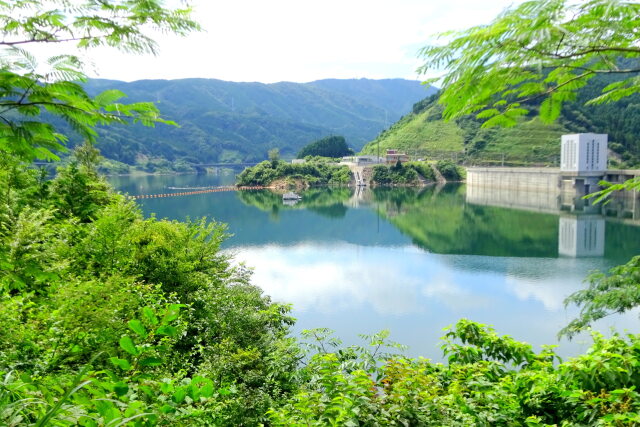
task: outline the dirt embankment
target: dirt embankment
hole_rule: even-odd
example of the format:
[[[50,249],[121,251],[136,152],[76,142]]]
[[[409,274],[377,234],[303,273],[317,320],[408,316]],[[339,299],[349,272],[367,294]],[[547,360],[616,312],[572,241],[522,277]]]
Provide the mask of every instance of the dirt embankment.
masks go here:
[[[308,183],[301,179],[282,178],[274,181],[269,184],[266,188],[283,191],[292,190],[301,190],[306,189],[310,187]]]

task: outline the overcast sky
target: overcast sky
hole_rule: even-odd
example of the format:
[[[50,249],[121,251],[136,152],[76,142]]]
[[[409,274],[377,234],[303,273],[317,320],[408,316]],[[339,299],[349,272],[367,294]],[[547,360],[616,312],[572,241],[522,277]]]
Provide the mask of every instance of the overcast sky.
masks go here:
[[[355,0],[235,0],[231,1],[195,0],[195,17],[206,31],[183,38],[168,36],[157,36],[161,51],[158,56],[134,56],[110,50],[92,51],[91,58],[95,67],[90,76],[129,81],[143,79],[169,79],[198,77],[237,81],[275,82],[280,81],[306,82],[326,78],[395,78],[420,79],[415,70],[418,66],[417,51],[435,33],[489,22],[506,7],[520,1],[516,0]]]

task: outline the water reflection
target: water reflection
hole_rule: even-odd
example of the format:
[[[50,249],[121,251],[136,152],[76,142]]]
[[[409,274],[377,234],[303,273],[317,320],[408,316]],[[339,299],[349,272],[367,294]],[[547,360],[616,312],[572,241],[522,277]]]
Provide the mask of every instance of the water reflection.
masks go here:
[[[228,223],[232,236],[224,246],[234,253],[237,260],[254,268],[254,281],[276,300],[293,304],[296,328],[330,327],[347,342],[355,342],[358,333],[372,333],[385,328],[391,329],[393,339],[411,346],[409,354],[439,358],[438,341],[442,328],[463,317],[494,325],[498,331],[538,345],[556,343],[556,333],[574,317],[576,311],[564,309],[563,298],[583,286],[584,277],[593,269],[606,270],[640,252],[640,229],[633,215],[633,201],[613,202],[599,210],[578,200],[573,204],[546,194],[525,194],[498,192],[461,185],[449,185],[444,187],[376,189],[316,189],[300,192],[302,199],[293,206],[284,205],[280,194],[267,191],[204,194],[190,197],[142,200],[140,204],[147,214],[179,219],[207,216]],[[143,183],[123,182],[133,192],[138,187],[188,186],[188,177],[160,179],[146,178]],[[595,326],[605,331],[611,324],[621,329],[637,325],[637,312],[608,318]],[[220,177],[194,176],[192,186],[216,185]],[[562,355],[575,353],[584,347],[580,342],[562,343]]]
[[[466,189],[466,202],[470,204],[510,208],[508,209],[550,213],[558,216],[558,255],[573,257],[599,257],[604,256],[607,248],[606,241],[606,234],[607,224],[604,219],[608,216],[612,225],[608,228],[621,229],[620,224],[640,225],[640,215],[638,209],[638,194],[634,192],[620,194],[614,197],[607,203],[595,203],[593,199],[586,199],[559,192],[543,192],[523,191],[517,192],[504,188],[498,188],[475,185],[468,185]],[[638,237],[636,227],[634,231],[634,237]],[[615,248],[610,245],[611,252],[615,252]],[[624,241],[632,241],[635,239],[631,238]],[[615,239],[616,246],[619,239]]]

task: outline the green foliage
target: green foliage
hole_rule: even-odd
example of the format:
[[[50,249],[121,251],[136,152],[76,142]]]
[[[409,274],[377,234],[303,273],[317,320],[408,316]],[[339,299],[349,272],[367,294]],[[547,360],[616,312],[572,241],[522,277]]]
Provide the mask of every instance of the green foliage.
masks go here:
[[[403,166],[413,169],[425,180],[429,182],[432,182],[436,180],[435,174],[430,164],[426,162],[422,161],[411,161],[413,162],[408,162]]]
[[[419,182],[418,173],[413,165],[404,165],[398,161],[395,165],[391,166],[381,165],[374,165],[373,170],[372,181],[377,184],[383,185],[396,184],[414,184]]]
[[[150,307],[144,307],[142,319],[132,319],[128,323],[135,336],[123,335],[119,342],[120,354],[110,357],[102,369],[95,370],[97,364],[95,357],[75,376],[38,377],[25,374],[18,375],[14,372],[2,372],[3,381],[0,385],[0,420],[8,425],[31,424],[40,426],[52,423],[59,425],[149,425],[183,423],[201,413],[220,391],[216,389],[212,381],[202,377],[160,378],[158,371],[166,362],[166,352],[179,333],[179,328],[172,326],[180,323],[180,305],[170,304],[156,311]]]
[[[7,167],[0,176],[3,189],[0,220],[0,322],[0,369],[17,392],[0,397],[0,416],[34,422],[50,417],[60,423],[135,424],[132,417],[147,425],[185,423],[194,416],[204,424],[253,424],[264,418],[265,411],[294,387],[293,374],[298,352],[287,335],[291,320],[288,307],[271,302],[258,288],[249,284],[250,274],[244,267],[231,267],[229,257],[220,252],[220,244],[226,236],[224,225],[202,219],[183,223],[143,218],[135,203],[113,193],[96,174],[74,163],[62,169],[49,185],[43,185],[40,172],[5,158]],[[37,399],[39,403],[22,408],[23,399]]]
[[[297,155],[298,160],[310,156],[316,156],[332,158],[340,158],[344,156],[353,155],[354,151],[347,146],[345,138],[341,136],[329,136],[313,142],[303,147]]]
[[[421,50],[425,63],[421,71],[445,69],[441,93],[415,104],[412,112],[364,147],[362,153],[373,154],[379,145],[382,149],[397,148],[428,158],[441,159],[440,152],[445,151],[462,155],[470,162],[489,164],[507,164],[516,166],[537,163],[556,165],[559,154],[559,135],[567,133],[588,132],[609,133],[609,141],[622,155],[622,168],[640,164],[640,142],[638,138],[638,71],[638,35],[630,29],[637,25],[639,5],[633,2],[602,0],[574,3],[563,0],[528,1],[505,11],[490,24],[440,35],[445,43],[438,42]]]
[[[54,153],[63,149],[68,137],[59,133],[58,126],[51,123],[51,116],[59,119],[83,138],[93,142],[96,138],[95,126],[113,123],[139,122],[150,127],[157,123],[172,123],[161,118],[157,109],[149,102],[129,104],[118,103],[125,94],[117,90],[107,90],[91,98],[80,83],[87,80],[83,70],[84,65],[78,56],[67,54],[51,56],[45,64],[39,64],[35,56],[26,49],[34,44],[72,42],[80,49],[105,45],[136,53],[155,52],[155,43],[145,34],[149,26],[183,35],[199,28],[189,17],[189,9],[169,9],[154,1],[133,0],[125,3],[88,1],[81,4],[73,4],[60,0],[45,2],[26,0],[0,3],[0,27],[3,37],[0,46],[3,50],[0,62],[0,136],[0,151],[28,160],[58,158]]]
[[[595,321],[614,313],[621,313],[632,309],[640,305],[640,256],[635,256],[628,263],[612,268],[607,275],[599,271],[592,273],[587,279],[588,284],[587,288],[575,292],[565,300],[565,305],[575,304],[581,308],[579,317],[573,320],[564,328],[560,331],[560,335],[566,335],[570,337],[585,329]]]
[[[271,162],[265,161],[255,166],[244,169],[237,177],[236,185],[241,186],[267,186],[277,180],[281,180],[298,181],[307,185],[344,185],[348,184],[351,178],[351,173],[348,167],[333,164],[329,164],[323,161],[317,162],[308,161],[301,164],[292,164],[282,161]]]
[[[72,162],[70,165],[64,168],[59,168],[56,178],[51,182],[51,192],[53,196],[53,206],[61,216],[68,217],[75,217],[84,222],[89,221],[95,215],[99,208],[107,203],[109,199],[109,188],[105,181],[97,176],[94,172],[78,165],[76,162]]]
[[[376,351],[350,348],[327,351],[338,343],[329,340],[326,331],[316,333],[321,349],[302,370],[308,379],[287,403],[270,411],[271,422],[275,425],[439,425],[456,426],[479,425],[631,425],[639,421],[640,395],[636,392],[639,336],[631,335],[625,338],[615,335],[608,339],[593,333],[594,343],[588,354],[561,363],[550,347],[537,354],[528,344],[519,342],[507,336],[498,336],[492,328],[463,319],[447,331],[442,347],[449,361],[446,365],[423,359],[408,359],[395,354],[376,355]],[[384,346],[386,334],[371,341]]]
[[[594,0],[575,4],[565,0],[546,0],[542,1],[529,1],[505,11],[490,24],[440,35],[446,38],[445,44],[427,46],[420,51],[425,63],[420,69],[423,73],[433,69],[445,70],[440,101],[445,105],[442,117],[449,119],[472,114],[485,121],[483,126],[512,126],[531,110],[525,103],[535,99],[542,99],[538,113],[543,121],[548,123],[559,118],[564,103],[576,100],[578,90],[582,88],[595,76],[605,74],[627,74],[625,79],[604,87],[599,95],[585,101],[592,104],[616,101],[640,91],[636,65],[629,68],[617,66],[620,58],[638,58],[640,54],[636,29],[640,23],[640,5],[634,2],[611,0]]]
[[[274,148],[268,151],[268,158],[272,165],[272,167],[276,167],[280,158],[280,153],[278,148]]]
[[[465,141],[462,130],[455,123],[442,121],[442,107],[436,103],[437,97],[434,95],[414,105],[414,112],[406,115],[388,129],[379,134],[376,139],[366,144],[361,150],[362,154],[376,155],[378,151],[378,145],[382,153],[388,149],[397,149],[409,153],[419,150],[440,151],[463,151]]]
[[[640,147],[637,104],[640,96],[633,96],[626,100],[613,104],[593,106],[584,106],[580,102],[605,85],[605,77],[598,76],[579,92],[578,100],[566,104],[558,123],[544,124],[536,117],[522,117],[514,127],[506,128],[497,127],[483,128],[482,122],[470,114],[447,122],[442,119],[442,106],[437,103],[438,97],[434,96],[416,104],[415,112],[407,115],[363,148],[363,153],[375,155],[379,143],[381,150],[397,148],[426,159],[446,159],[491,165],[512,165],[545,164],[557,166],[560,153],[559,138],[561,134],[584,132],[608,133],[611,148],[616,146],[625,159],[620,167],[629,167],[638,162]],[[536,110],[538,102],[532,101],[529,105]]]
[[[436,162],[435,166],[442,175],[447,181],[462,181],[464,177],[465,173],[464,169],[458,166],[454,163],[450,161],[445,160],[441,160]]]

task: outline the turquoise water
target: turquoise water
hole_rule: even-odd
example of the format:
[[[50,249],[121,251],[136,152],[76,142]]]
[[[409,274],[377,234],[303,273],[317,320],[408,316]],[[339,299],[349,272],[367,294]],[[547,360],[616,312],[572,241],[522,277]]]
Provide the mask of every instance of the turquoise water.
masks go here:
[[[593,214],[584,215],[561,211],[545,213],[523,208],[509,208],[469,202],[465,185],[451,185],[443,188],[370,190],[357,194],[351,189],[318,189],[301,192],[302,201],[292,206],[283,204],[281,196],[267,191],[223,192],[138,201],[146,215],[175,219],[206,217],[228,224],[229,238],[223,247],[234,254],[236,262],[244,262],[254,269],[253,281],[275,300],[292,304],[296,321],[295,331],[318,327],[329,327],[348,344],[359,342],[358,334],[390,329],[392,339],[409,346],[408,355],[440,359],[439,340],[443,328],[463,317],[493,325],[497,331],[531,343],[537,347],[543,344],[560,344],[559,353],[566,356],[584,349],[588,340],[584,335],[571,341],[557,341],[556,333],[577,314],[574,308],[564,309],[563,300],[567,295],[583,286],[583,280],[592,269],[607,270],[640,252],[640,227],[633,221],[622,221]],[[223,171],[218,175],[113,177],[113,184],[132,195],[177,192],[167,187],[202,187],[233,184],[233,171]],[[608,318],[595,325],[596,329],[638,330],[638,311]],[[589,247],[576,255],[567,236],[577,239],[589,238]],[[578,247],[585,241],[576,239]]]

